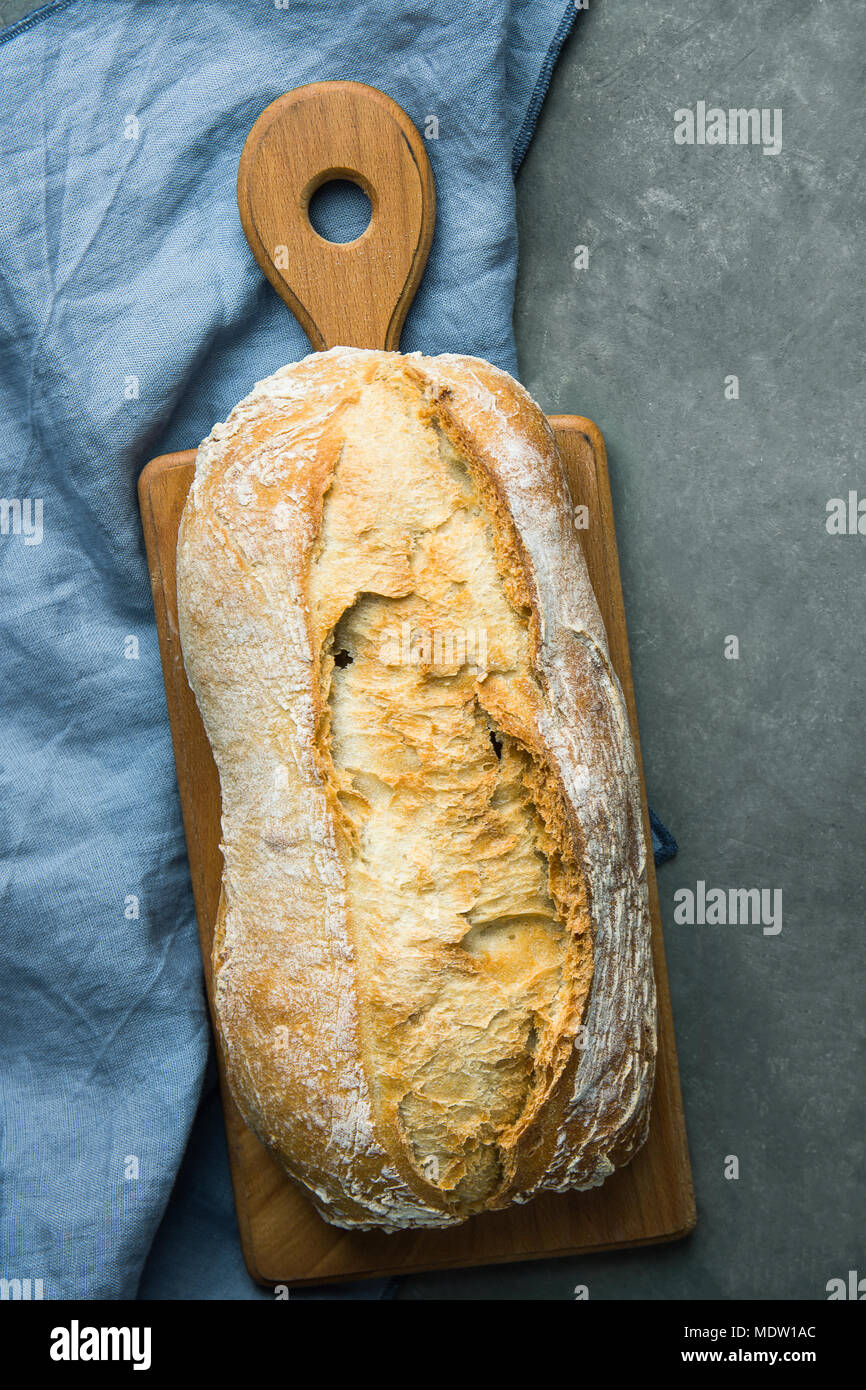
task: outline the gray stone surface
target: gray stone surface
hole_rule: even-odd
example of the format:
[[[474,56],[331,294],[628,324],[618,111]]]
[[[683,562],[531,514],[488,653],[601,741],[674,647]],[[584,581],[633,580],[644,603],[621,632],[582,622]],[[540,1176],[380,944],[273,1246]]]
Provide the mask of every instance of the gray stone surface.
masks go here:
[[[682,1244],[609,1255],[411,1278],[400,1297],[568,1299],[585,1282],[593,1299],[824,1298],[827,1279],[857,1268],[864,1277],[863,766],[861,735],[866,666],[862,633],[866,536],[828,536],[826,500],[866,486],[864,465],[863,84],[866,30],[859,0],[739,0],[591,0],[564,52],[518,186],[521,256],[516,323],[523,380],[548,411],[577,412],[595,418],[607,440],[649,797],[681,842],[680,857],[660,870],[659,880],[699,1219],[695,1235]],[[703,99],[710,105],[783,108],[783,144],[776,158],[756,148],[676,146],[673,111]],[[676,926],[673,892],[702,879],[712,886],[783,889],[783,928],[776,937],[751,926]],[[572,269],[574,246],[589,246],[589,270]],[[724,400],[726,375],[739,375],[739,401]],[[724,638],[739,636],[740,660],[724,659]],[[739,1180],[722,1176],[728,1154],[740,1157]]]
[[[0,28],[14,24],[36,8],[29,0],[0,0]]]

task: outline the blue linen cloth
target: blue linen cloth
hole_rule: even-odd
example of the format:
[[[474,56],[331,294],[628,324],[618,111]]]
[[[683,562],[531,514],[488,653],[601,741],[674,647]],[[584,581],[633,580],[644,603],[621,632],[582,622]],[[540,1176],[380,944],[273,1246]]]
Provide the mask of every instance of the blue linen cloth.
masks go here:
[[[427,141],[438,192],[437,230],[431,260],[402,337],[403,350],[469,351],[516,371],[511,321],[516,255],[513,171],[525,151],[556,55],[576,12],[565,0],[477,0],[472,6],[418,5],[410,0],[299,0],[295,2],[59,0],[0,34],[0,150],[7,193],[0,251],[0,458],[3,684],[0,699],[0,906],[2,910],[2,1137],[0,1141],[0,1277],[41,1280],[45,1298],[259,1298],[242,1267],[229,1186],[178,798],[135,487],[142,466],[156,453],[193,446],[264,376],[309,350],[301,330],[261,275],[241,232],[235,202],[236,166],[246,135],[265,105],[292,86],[328,78],[351,78],[382,87],[402,105],[421,130],[436,116],[439,138]],[[391,1285],[354,1285],[348,1296],[387,1296]]]

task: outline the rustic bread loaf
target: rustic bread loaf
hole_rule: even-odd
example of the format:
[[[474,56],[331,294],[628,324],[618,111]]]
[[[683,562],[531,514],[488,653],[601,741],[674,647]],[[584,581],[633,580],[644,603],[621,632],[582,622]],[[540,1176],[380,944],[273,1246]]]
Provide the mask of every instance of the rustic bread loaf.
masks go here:
[[[637,1151],[647,1133],[656,1044],[644,839],[635,758],[622,696],[574,527],[568,490],[549,425],[525,391],[506,374],[476,359],[334,349],[279,371],[258,386],[201,445],[178,545],[178,603],[184,660],[221,776],[224,879],[213,956],[216,1012],[229,1083],[245,1119],[332,1224],[345,1227],[442,1227],[535,1194],[596,1185]]]

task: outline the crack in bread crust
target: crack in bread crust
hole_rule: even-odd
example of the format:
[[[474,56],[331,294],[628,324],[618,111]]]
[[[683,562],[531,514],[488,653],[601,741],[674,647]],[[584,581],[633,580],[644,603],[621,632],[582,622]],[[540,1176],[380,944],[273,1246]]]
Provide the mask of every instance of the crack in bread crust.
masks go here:
[[[178,599],[185,662],[221,776],[225,873],[214,957],[216,1013],[230,1084],[246,1119],[333,1224],[389,1228],[446,1225],[544,1190],[592,1186],[635,1152],[646,1136],[655,1052],[655,999],[650,959],[645,856],[634,756],[621,695],[571,519],[565,481],[546,420],[508,376],[474,359],[334,350],[285,369],[262,383],[202,445],[178,540]]]
[[[494,1200],[513,1174],[512,1149],[562,1073],[576,1034],[591,977],[591,946],[585,890],[577,862],[548,861],[549,834],[533,797],[534,782],[551,780],[519,741],[493,722],[484,702],[488,682],[514,721],[536,724],[542,697],[531,670],[527,614],[513,607],[498,569],[490,522],[464,461],[434,424],[419,387],[378,381],[367,387],[346,422],[344,447],[329,488],[310,581],[312,627],[330,673],[330,734],[321,744],[332,760],[343,820],[351,932],[356,953],[366,1069],[379,1125],[403,1139],[402,1160],[464,1216]]]

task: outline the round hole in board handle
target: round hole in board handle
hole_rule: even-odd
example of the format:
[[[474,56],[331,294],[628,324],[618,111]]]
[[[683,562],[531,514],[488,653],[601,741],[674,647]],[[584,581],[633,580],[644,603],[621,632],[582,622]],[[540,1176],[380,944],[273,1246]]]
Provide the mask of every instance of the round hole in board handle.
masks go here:
[[[357,182],[345,178],[337,177],[324,182],[313,192],[308,205],[308,216],[313,229],[323,240],[332,244],[346,244],[357,240],[366,230],[370,223],[372,215],[372,203],[366,191]]]

